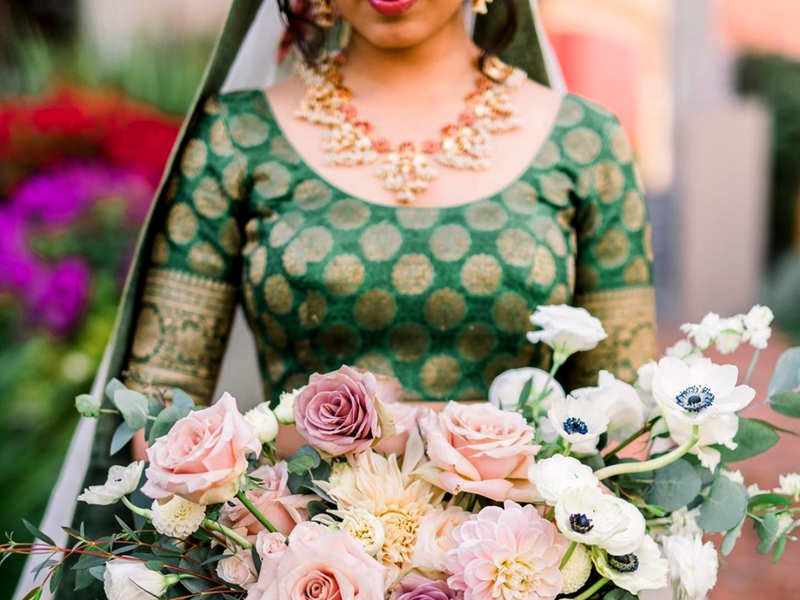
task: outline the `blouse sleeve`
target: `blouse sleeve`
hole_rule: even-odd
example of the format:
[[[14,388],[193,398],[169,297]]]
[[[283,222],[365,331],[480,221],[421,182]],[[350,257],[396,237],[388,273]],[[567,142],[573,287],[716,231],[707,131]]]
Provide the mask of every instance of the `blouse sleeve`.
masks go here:
[[[239,283],[241,235],[239,202],[247,170],[245,157],[234,146],[221,104],[212,97],[192,127],[167,185],[162,209],[156,212],[155,232],[149,250],[149,265],[140,299],[136,326],[124,376],[126,385],[148,392],[169,395],[170,390],[177,387],[192,395],[198,403],[208,404],[211,400],[233,317]]]
[[[603,111],[596,114],[596,132],[601,142],[596,159],[578,177],[578,202],[575,218],[577,237],[576,275],[574,304],[584,308],[602,321],[608,336],[595,350],[575,355],[567,369],[570,387],[596,384],[597,373],[602,369],[609,370],[621,379],[631,382],[635,379],[637,368],[655,357],[656,341],[655,296],[652,281],[652,231],[648,220],[647,209],[628,140],[617,118]]]

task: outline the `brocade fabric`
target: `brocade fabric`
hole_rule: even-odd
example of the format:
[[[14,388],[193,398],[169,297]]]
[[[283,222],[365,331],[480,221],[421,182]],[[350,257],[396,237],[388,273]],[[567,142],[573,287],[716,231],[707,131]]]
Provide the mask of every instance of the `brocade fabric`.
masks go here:
[[[168,188],[166,214],[152,243],[150,265],[126,372],[129,384],[149,389],[183,388],[204,403],[210,401],[236,302],[241,300],[256,340],[267,399],[275,401],[280,392],[303,385],[312,372],[333,370],[345,362],[399,378],[411,400],[484,399],[492,379],[505,369],[530,365],[547,367],[548,353],[526,341],[530,313],[544,303],[571,303],[584,306],[603,321],[610,335],[595,351],[576,357],[568,369],[568,388],[587,384],[602,367],[630,381],[638,365],[652,357],[655,349],[651,233],[629,143],[616,117],[578,96],[566,95],[548,138],[522,175],[492,197],[441,208],[387,206],[352,197],[329,183],[304,162],[281,131],[262,90],[250,90],[211,97],[189,135]]]

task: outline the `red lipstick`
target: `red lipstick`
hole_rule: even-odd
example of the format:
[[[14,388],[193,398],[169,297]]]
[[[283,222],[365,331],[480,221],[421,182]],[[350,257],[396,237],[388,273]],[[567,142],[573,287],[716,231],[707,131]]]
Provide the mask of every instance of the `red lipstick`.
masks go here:
[[[378,12],[383,15],[389,17],[394,17],[403,14],[416,4],[417,0],[369,0],[369,4]]]

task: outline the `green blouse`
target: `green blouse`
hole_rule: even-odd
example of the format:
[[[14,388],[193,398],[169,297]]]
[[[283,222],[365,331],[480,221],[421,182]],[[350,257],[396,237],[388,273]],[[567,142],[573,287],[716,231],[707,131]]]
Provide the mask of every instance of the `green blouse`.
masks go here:
[[[651,233],[628,142],[617,119],[602,108],[571,94],[564,98],[553,129],[526,171],[499,193],[477,201],[441,208],[386,206],[351,197],[322,178],[298,154],[284,136],[262,91],[252,90],[211,97],[189,135],[167,193],[167,215],[155,237],[134,340],[128,357],[128,383],[147,389],[181,387],[202,401],[210,401],[236,303],[240,298],[256,340],[267,398],[275,401],[281,391],[301,386],[312,372],[332,370],[345,363],[398,377],[412,400],[483,399],[494,376],[509,368],[547,363],[547,353],[526,341],[530,313],[540,304],[571,303],[584,306],[604,321],[610,339],[572,365],[570,386],[583,384],[602,367],[630,380],[636,367],[654,353],[654,311],[651,278]]]

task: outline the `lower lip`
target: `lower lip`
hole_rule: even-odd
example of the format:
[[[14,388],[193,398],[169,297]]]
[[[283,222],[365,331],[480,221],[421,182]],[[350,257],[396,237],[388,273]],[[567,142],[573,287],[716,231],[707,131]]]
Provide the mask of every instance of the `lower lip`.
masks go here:
[[[369,4],[378,12],[383,15],[389,17],[394,17],[403,14],[416,4],[417,0],[369,0]]]

